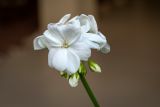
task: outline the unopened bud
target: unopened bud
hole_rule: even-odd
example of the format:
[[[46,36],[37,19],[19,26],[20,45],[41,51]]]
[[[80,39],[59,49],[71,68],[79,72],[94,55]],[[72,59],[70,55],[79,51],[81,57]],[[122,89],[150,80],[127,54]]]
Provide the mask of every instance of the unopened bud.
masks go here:
[[[99,72],[97,73],[101,72],[101,68],[100,67],[97,63],[92,60],[90,60],[88,61],[89,69],[90,67],[91,71],[96,72]]]
[[[79,78],[80,78],[78,73],[74,73],[76,74],[72,74],[69,78],[69,83],[71,87],[76,87],[78,84]]]

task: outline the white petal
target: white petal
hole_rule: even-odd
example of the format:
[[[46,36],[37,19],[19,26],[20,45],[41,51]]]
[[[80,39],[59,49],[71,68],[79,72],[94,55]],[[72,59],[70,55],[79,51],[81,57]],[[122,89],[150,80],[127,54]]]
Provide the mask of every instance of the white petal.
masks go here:
[[[68,24],[66,25],[65,25],[61,27],[61,31],[63,35],[66,42],[70,45],[75,42],[79,39],[81,35],[81,31],[80,28],[73,25]]]
[[[85,33],[85,37],[89,40],[97,43],[105,43],[107,41],[105,39],[100,36],[96,34],[90,33]]]
[[[34,50],[38,50],[46,48],[46,46],[44,42],[44,38],[43,35],[41,36],[39,36],[35,38],[33,42],[34,48]]]
[[[75,21],[76,19],[76,21],[79,20],[79,16],[76,16],[72,18],[67,22],[70,23],[71,23]]]
[[[93,15],[88,15],[88,16],[90,20],[90,27],[91,25],[90,31],[94,33],[97,33],[98,31],[98,29],[96,21]]]
[[[70,20],[66,23],[68,24],[71,24],[77,27],[81,27],[80,26],[79,16],[76,16],[74,17]]]
[[[72,74],[76,72],[77,72],[78,69],[80,65],[80,59],[79,58],[72,50],[68,49],[67,52],[67,56],[68,58],[66,71],[68,74]]]
[[[110,52],[110,45],[106,43],[104,47],[102,47],[100,51],[103,53],[105,53],[105,54]]]
[[[45,39],[46,37],[46,42],[51,46],[57,47],[58,45],[58,47],[62,45],[63,44],[63,40],[61,36],[60,38],[60,35],[54,33],[48,30],[47,29],[44,33]]]
[[[61,48],[57,49],[55,52],[55,50],[51,51],[50,49],[49,57],[47,57],[52,59],[47,59],[52,61],[48,61],[50,66],[50,67],[54,67],[54,68],[59,71],[64,71],[66,69],[67,63],[67,59],[68,61],[67,56],[67,50],[65,48]]]
[[[102,38],[105,40],[107,38],[100,32],[96,33]]]
[[[51,23],[49,24],[48,25],[48,30],[49,32],[52,36],[53,37],[57,39],[62,42],[63,42],[63,38],[64,40],[63,35],[61,31],[61,26],[64,26],[62,25]]]
[[[79,18],[81,26],[82,31],[86,33],[90,30],[90,24],[88,16],[87,16],[83,14],[81,14]]]
[[[100,47],[99,44],[95,42],[88,40],[84,41],[86,42],[86,46],[87,45],[92,49],[98,49],[99,51]]]
[[[103,41],[100,43],[100,46],[101,48],[105,46],[107,42],[106,37],[100,32],[96,33],[101,37]]]
[[[71,15],[72,14],[67,14],[61,18],[58,23],[62,23],[62,24],[66,23],[69,19]]]
[[[88,59],[91,55],[91,50],[89,46],[84,42],[78,42],[70,46],[70,49],[74,51],[80,58],[80,60],[87,61]]]
[[[57,24],[53,23],[49,23],[47,27],[49,32],[55,34],[53,35],[57,35],[58,38],[61,39],[63,38],[63,36],[61,32],[61,28],[60,30],[61,26],[62,26],[64,25],[60,24],[55,23]]]
[[[106,39],[103,38],[97,34],[89,33],[83,33],[82,37],[83,35],[83,38],[86,38],[86,42],[91,48],[96,49],[100,49],[101,45],[106,43]]]
[[[48,57],[48,63],[49,67],[53,68],[53,66],[52,61],[55,54],[59,49],[60,48],[52,48],[49,50]]]

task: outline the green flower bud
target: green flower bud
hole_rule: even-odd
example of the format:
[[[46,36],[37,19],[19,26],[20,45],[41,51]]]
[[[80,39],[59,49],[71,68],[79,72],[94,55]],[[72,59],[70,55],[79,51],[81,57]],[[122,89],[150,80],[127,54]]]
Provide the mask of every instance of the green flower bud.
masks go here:
[[[79,68],[78,71],[80,73],[84,75],[86,75],[87,71],[85,65],[82,63],[81,63]]]
[[[88,60],[88,64],[90,69],[91,69],[91,71],[100,73],[101,72],[101,68],[100,67],[97,63],[92,60]]]

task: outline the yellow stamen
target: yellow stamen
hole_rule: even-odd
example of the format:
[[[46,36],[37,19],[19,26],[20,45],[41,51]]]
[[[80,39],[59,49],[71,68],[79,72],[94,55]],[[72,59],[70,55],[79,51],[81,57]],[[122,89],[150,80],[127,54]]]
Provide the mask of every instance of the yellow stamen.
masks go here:
[[[65,40],[63,46],[64,48],[68,48],[69,46],[67,42]]]

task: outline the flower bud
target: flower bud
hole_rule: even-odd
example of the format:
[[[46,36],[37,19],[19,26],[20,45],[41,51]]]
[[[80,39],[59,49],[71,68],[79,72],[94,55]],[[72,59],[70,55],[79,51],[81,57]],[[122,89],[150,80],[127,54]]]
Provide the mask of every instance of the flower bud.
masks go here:
[[[78,71],[80,73],[84,75],[86,75],[87,71],[85,65],[82,63],[81,63],[79,68]]]
[[[79,78],[80,78],[78,73],[74,73],[76,74],[72,74],[69,79],[69,83],[71,87],[76,87],[78,84]]]
[[[91,71],[100,73],[101,72],[101,68],[100,67],[97,63],[92,60],[89,60],[88,63],[89,67],[91,70]]]

